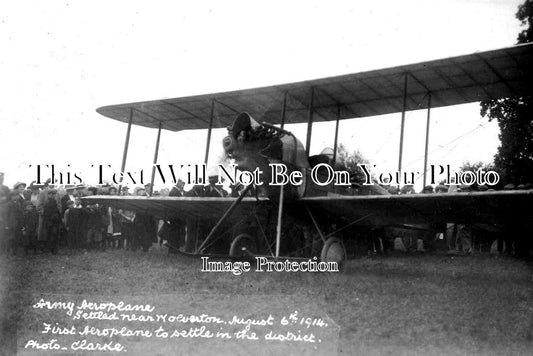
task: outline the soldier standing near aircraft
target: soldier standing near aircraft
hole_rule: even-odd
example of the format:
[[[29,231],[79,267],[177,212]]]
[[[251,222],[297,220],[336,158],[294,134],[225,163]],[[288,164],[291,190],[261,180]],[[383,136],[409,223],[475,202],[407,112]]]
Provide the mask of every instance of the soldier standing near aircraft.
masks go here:
[[[134,251],[140,246],[144,252],[147,252],[152,244],[153,240],[156,239],[157,233],[157,228],[155,220],[153,216],[140,213],[136,213],[133,222],[133,242],[132,247]],[[146,196],[146,192],[144,188],[136,189],[136,196]]]
[[[177,253],[178,249],[183,245],[185,241],[186,227],[186,223],[185,219],[179,218],[173,218],[166,221],[162,229],[166,239],[167,239],[167,247],[169,248],[168,253]],[[169,191],[169,196],[177,197],[181,197],[185,195],[184,188],[185,184],[183,180],[179,179],[175,186]]]

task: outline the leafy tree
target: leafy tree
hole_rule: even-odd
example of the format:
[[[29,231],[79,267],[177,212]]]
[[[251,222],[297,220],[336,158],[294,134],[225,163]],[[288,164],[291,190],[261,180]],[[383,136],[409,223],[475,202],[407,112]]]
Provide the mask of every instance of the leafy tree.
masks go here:
[[[466,161],[460,166],[459,171],[460,173],[468,171],[476,173],[480,168],[483,172],[494,171],[498,171],[493,163],[487,163],[479,161],[477,162],[472,163],[468,161]],[[478,186],[478,184],[476,183],[472,185],[472,189],[476,190]],[[499,171],[498,174],[500,174]]]
[[[526,43],[530,42],[533,37],[533,17],[532,19],[533,11],[533,5],[531,0],[526,0],[523,4],[519,5],[518,10],[516,16],[521,22],[523,29],[519,34],[517,38],[517,43]]]
[[[349,151],[344,144],[340,143],[337,148],[337,161],[343,165],[350,174],[354,182],[362,183],[365,179],[365,176],[361,169],[358,166],[358,164],[370,164],[369,160],[364,157],[359,150]]]
[[[361,184],[365,181],[366,177],[362,169],[357,165],[365,164],[369,165],[370,161],[362,155],[362,154],[359,150],[349,151],[344,144],[340,143],[337,148],[337,164],[341,164],[343,170],[349,171],[351,181],[352,183]],[[373,192],[370,194],[383,194],[387,189],[390,193],[391,188],[395,189],[395,186],[387,185],[374,185],[369,189]],[[376,181],[375,175],[371,172],[371,177],[372,183]]]
[[[489,100],[481,102],[481,115],[488,117],[489,121],[497,120],[500,130],[500,146],[494,160],[496,170],[500,173],[503,182],[518,184],[533,183],[533,96],[529,87],[529,94],[524,96]],[[523,29],[518,35],[517,40],[518,44],[531,42],[533,38],[533,3],[527,0],[517,8],[516,18],[521,21]],[[530,86],[531,83],[524,83]]]
[[[490,170],[494,170],[495,168],[493,164],[491,163],[485,163],[480,161],[472,163],[468,161],[466,161],[460,166],[459,171],[461,172],[470,171],[475,172],[479,169],[481,169],[486,172]]]

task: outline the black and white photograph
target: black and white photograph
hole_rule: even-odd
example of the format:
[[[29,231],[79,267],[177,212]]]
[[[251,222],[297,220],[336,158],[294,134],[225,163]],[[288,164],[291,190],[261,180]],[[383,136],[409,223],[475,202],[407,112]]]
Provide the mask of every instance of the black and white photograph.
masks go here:
[[[89,1],[56,0],[0,3],[0,305],[0,355],[529,355],[533,349],[533,11],[532,0],[278,1]]]

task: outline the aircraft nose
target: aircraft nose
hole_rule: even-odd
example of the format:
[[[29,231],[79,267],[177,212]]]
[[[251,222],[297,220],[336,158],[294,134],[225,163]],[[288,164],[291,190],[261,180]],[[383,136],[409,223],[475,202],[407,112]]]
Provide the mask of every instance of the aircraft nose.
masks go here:
[[[231,154],[235,148],[235,141],[233,137],[228,135],[222,140],[222,144],[225,151],[229,154]]]

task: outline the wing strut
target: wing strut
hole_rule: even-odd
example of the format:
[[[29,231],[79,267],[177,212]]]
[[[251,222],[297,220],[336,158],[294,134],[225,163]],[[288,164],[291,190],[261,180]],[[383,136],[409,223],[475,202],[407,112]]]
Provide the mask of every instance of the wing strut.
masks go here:
[[[218,229],[226,219],[243,199],[251,188],[253,187],[253,184],[251,184],[247,186],[246,187],[239,197],[236,199],[226,211],[213,228],[197,250],[197,252],[201,252],[206,245],[212,237],[216,233]]]
[[[308,116],[307,130],[306,151],[307,156],[309,156],[311,144],[312,129],[313,121],[313,116],[314,96],[314,87],[311,87],[310,98]]]
[[[284,92],[282,107],[281,116],[281,121],[280,128],[283,129],[285,124],[286,112],[287,95],[288,95],[287,91]]]
[[[335,167],[337,155],[338,137],[339,124],[340,116],[340,109],[341,111],[340,105],[337,105],[336,123],[335,130],[334,144],[333,151],[333,164]]]
[[[284,191],[284,185],[281,185],[280,189],[279,204],[278,211],[278,215],[276,231],[276,249],[275,258],[278,259],[279,257],[280,247],[281,237],[281,233],[282,215],[283,211]]]
[[[429,92],[428,95],[428,109],[427,114],[426,131],[425,146],[424,163],[423,184],[423,190],[426,186],[427,171],[428,151],[429,139],[430,123],[431,101],[431,92]]]
[[[121,166],[121,172],[124,172],[125,170],[126,161],[127,157],[130,136],[133,117],[133,108],[130,108],[129,115],[129,119],[128,124],[125,141],[123,155]],[[120,181],[119,189],[119,195],[121,192],[123,176],[122,174]]]
[[[211,111],[209,124],[207,138],[206,149],[204,163],[207,165],[209,154],[210,145],[212,129],[213,127],[213,123],[215,107],[215,100],[212,100],[211,105]]]
[[[155,150],[152,170],[151,179],[150,196],[153,196],[154,187],[155,173],[156,166],[158,158],[159,147],[161,134],[162,125],[162,121],[159,124]]]
[[[404,83],[403,104],[401,118],[400,144],[399,149],[399,155],[398,172],[401,172],[402,168],[403,145],[404,135],[405,120],[406,106],[407,99],[408,79],[408,75],[406,72],[404,75]]]

